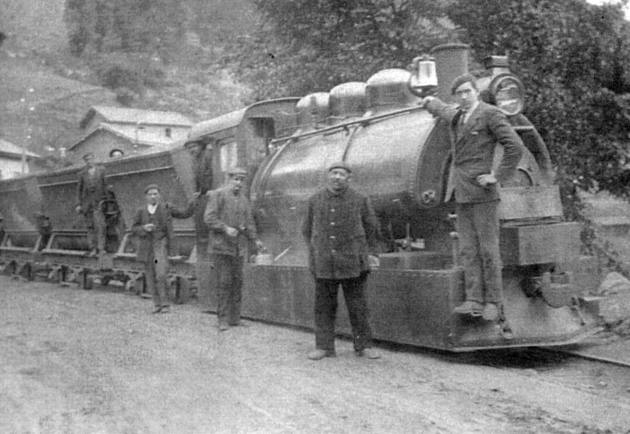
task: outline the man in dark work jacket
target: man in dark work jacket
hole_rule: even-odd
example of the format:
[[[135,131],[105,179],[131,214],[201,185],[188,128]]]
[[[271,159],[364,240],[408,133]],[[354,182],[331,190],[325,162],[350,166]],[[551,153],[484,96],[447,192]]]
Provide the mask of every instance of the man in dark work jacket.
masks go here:
[[[99,253],[105,253],[106,236],[105,232],[106,228],[105,216],[99,206],[102,200],[107,199],[107,189],[105,171],[102,167],[94,164],[94,157],[93,153],[87,153],[83,158],[86,164],[85,168],[79,173],[77,192],[77,197],[76,212],[83,214],[87,225],[88,244],[90,249],[89,256],[95,256]]]
[[[168,312],[170,308],[167,290],[168,259],[172,235],[172,229],[171,212],[168,204],[160,203],[160,187],[156,184],[151,184],[146,187],[144,191],[147,204],[137,210],[132,223],[132,233],[138,237],[137,260],[145,263],[145,277],[147,286],[153,298],[154,304],[154,309],[153,313]]]
[[[209,229],[204,220],[204,214],[208,199],[207,192],[211,190],[213,181],[212,162],[211,151],[208,151],[206,143],[194,141],[186,143],[185,146],[190,153],[193,159],[193,170],[195,189],[195,195],[194,199],[189,205],[184,213],[194,216],[195,229],[196,235],[197,257],[199,262],[207,260],[207,256],[209,237]]]
[[[345,162],[332,164],[328,171],[328,186],[309,198],[307,212],[302,231],[310,251],[310,269],[315,279],[315,320],[316,350],[308,354],[308,358],[315,360],[335,356],[334,327],[337,305],[338,286],[342,286],[352,328],[355,355],[372,359],[379,358],[380,354],[371,348],[372,334],[368,319],[369,315],[365,291],[367,279],[371,264],[378,266],[378,257],[369,254],[375,252],[378,238],[378,221],[369,199],[349,187],[348,183],[351,176],[351,169]]]
[[[226,331],[231,326],[245,325],[241,322],[241,310],[243,275],[243,256],[247,254],[247,248],[244,244],[245,239],[255,242],[257,250],[263,250],[263,244],[258,238],[249,201],[242,193],[247,173],[244,168],[233,168],[228,171],[228,185],[222,188],[208,192],[208,201],[204,216],[204,220],[211,232],[209,244],[209,252],[212,256],[217,284],[217,313],[220,331]]]
[[[454,313],[481,316],[486,320],[493,321],[499,319],[503,327],[505,337],[512,337],[503,310],[502,265],[500,254],[498,205],[500,200],[498,182],[504,182],[513,176],[523,153],[524,145],[504,114],[497,107],[481,102],[475,78],[466,74],[455,79],[451,86],[451,91],[459,105],[451,107],[436,98],[428,97],[423,101],[425,108],[431,113],[449,122],[452,148],[452,163],[445,201],[449,201],[454,195],[461,256],[464,268],[466,302],[455,308]],[[503,146],[503,157],[495,173],[493,163],[497,143]]]

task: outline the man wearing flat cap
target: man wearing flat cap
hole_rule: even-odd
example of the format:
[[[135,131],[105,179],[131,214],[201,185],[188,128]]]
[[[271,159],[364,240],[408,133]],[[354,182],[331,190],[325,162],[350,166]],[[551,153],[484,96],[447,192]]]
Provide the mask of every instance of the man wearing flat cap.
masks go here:
[[[443,119],[449,123],[451,136],[452,160],[445,201],[455,200],[460,253],[464,268],[466,301],[454,309],[455,314],[480,316],[489,321],[499,321],[506,338],[511,338],[511,332],[503,311],[502,266],[499,245],[500,228],[498,215],[499,195],[499,183],[507,181],[513,176],[523,153],[524,145],[506,117],[498,108],[480,100],[480,94],[474,76],[465,74],[456,78],[451,85],[451,91],[458,105],[452,107],[433,97],[426,97],[423,104],[430,113]],[[493,167],[496,144],[503,146],[503,155],[496,171]]]
[[[149,184],[144,189],[146,205],[138,209],[134,217],[132,225],[132,233],[138,238],[137,253],[137,260],[145,263],[145,280],[147,287],[153,298],[154,304],[154,313],[169,313],[170,305],[167,289],[168,258],[172,234],[172,223],[170,210],[168,205],[161,202],[160,187],[156,184]]]
[[[309,249],[309,266],[315,280],[315,335],[316,350],[308,354],[308,358],[316,360],[336,356],[334,340],[335,336],[334,326],[337,308],[338,287],[341,286],[347,306],[352,329],[354,349],[357,356],[371,359],[380,358],[379,353],[371,348],[372,334],[368,319],[369,315],[365,292],[367,279],[371,266],[378,266],[377,247],[379,224],[369,198],[350,188],[348,184],[351,177],[351,168],[344,162],[338,162],[329,167],[327,173],[327,186],[309,198],[306,217],[303,223],[302,232]]]
[[[107,198],[107,190],[105,170],[94,163],[94,153],[88,153],[83,156],[85,163],[85,168],[79,174],[77,190],[77,203],[75,208],[76,212],[83,215],[85,219],[87,227],[88,242],[90,250],[89,256],[94,257],[98,254],[105,252],[106,236],[106,224],[105,217],[100,207],[100,203]]]
[[[246,239],[255,242],[257,249],[261,250],[263,246],[258,238],[249,201],[242,193],[247,175],[247,170],[237,167],[228,171],[228,181],[227,186],[207,192],[208,200],[203,219],[210,229],[209,252],[213,258],[217,288],[217,312],[220,331],[228,330],[230,326],[244,325],[241,321],[241,310],[243,275],[243,258],[247,253]]]

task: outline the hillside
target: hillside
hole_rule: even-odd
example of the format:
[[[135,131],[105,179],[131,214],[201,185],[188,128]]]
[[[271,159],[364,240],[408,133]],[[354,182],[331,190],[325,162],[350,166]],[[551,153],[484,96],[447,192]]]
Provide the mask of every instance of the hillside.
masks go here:
[[[26,145],[28,149],[42,155],[56,155],[60,147],[68,147],[80,137],[79,122],[92,105],[117,105],[113,92],[100,86],[86,64],[68,53],[63,13],[65,0],[21,0],[0,2],[0,30],[9,37],[0,48],[0,138],[21,146]],[[222,53],[222,41],[245,33],[255,20],[252,9],[247,0],[186,0],[189,13],[207,16],[207,27],[191,29],[187,37],[189,43],[185,55],[193,58],[202,50],[206,64],[191,67],[192,62],[170,64],[165,69],[166,76],[158,89],[150,89],[132,106],[136,108],[179,111],[197,121],[240,108],[247,90],[233,81],[229,75],[217,67]],[[207,59],[216,59],[216,65],[207,65]]]

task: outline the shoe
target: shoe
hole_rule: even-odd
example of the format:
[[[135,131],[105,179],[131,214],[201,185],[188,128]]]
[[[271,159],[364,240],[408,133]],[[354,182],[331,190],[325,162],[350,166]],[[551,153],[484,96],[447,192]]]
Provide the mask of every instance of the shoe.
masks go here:
[[[508,321],[503,321],[501,325],[501,332],[504,339],[510,340],[514,338],[514,336],[510,326],[507,322]]]
[[[161,306],[155,306],[155,307],[152,313],[154,314],[159,313],[162,311],[163,307]]]
[[[484,307],[481,303],[474,301],[466,301],[461,305],[457,307],[453,310],[453,313],[458,314],[466,314],[474,316],[481,316]]]
[[[335,351],[334,350],[330,350],[316,349],[316,350],[308,354],[307,357],[311,360],[320,360],[327,357],[335,357],[336,355]]]
[[[250,325],[242,321],[238,321],[238,322],[229,323],[229,326],[234,327],[241,327],[248,328],[249,326]]]
[[[482,316],[484,320],[489,321],[496,321],[499,317],[499,311],[498,307],[496,303],[487,303],[484,307],[483,309]]]
[[[169,313],[170,311],[170,305],[165,305],[163,306],[162,307],[161,312],[164,313]]]
[[[359,350],[355,350],[355,355],[358,357],[364,357],[368,359],[379,359],[382,355],[377,351],[371,348],[365,348],[367,349]]]
[[[219,327],[219,331],[221,332],[229,330],[229,328],[230,328],[228,324],[220,324]]]

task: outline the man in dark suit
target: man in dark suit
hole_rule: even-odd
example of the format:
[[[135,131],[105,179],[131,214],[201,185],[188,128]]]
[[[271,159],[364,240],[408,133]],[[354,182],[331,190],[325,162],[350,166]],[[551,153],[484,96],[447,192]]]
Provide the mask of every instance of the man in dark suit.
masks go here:
[[[86,166],[79,174],[77,192],[77,204],[75,208],[77,213],[83,214],[86,222],[89,248],[90,248],[89,256],[93,257],[100,253],[105,252],[105,217],[100,207],[101,201],[107,199],[107,190],[105,170],[101,167],[94,164],[94,156],[91,152],[83,156]]]
[[[205,210],[204,219],[211,232],[209,246],[209,251],[213,258],[217,287],[217,312],[220,331],[228,330],[230,326],[241,326],[241,309],[243,274],[243,256],[247,254],[247,247],[244,243],[246,239],[255,242],[257,249],[262,250],[264,245],[258,238],[249,201],[241,192],[244,187],[247,171],[241,167],[228,170],[229,181],[227,186],[208,192],[208,202]]]
[[[137,210],[132,223],[132,233],[138,237],[137,254],[137,260],[145,263],[145,277],[147,286],[153,298],[154,304],[154,309],[153,313],[168,312],[170,308],[167,290],[168,259],[172,235],[172,228],[171,213],[167,204],[161,203],[160,198],[160,187],[156,184],[149,184],[144,191],[147,204]]]
[[[342,287],[352,328],[354,349],[357,356],[373,359],[379,358],[380,354],[371,348],[372,334],[368,319],[369,314],[365,292],[367,279],[371,266],[378,266],[379,261],[376,255],[378,232],[378,221],[369,199],[347,186],[351,176],[351,169],[345,162],[332,164],[328,170],[328,183],[326,187],[309,198],[306,217],[303,223],[302,232],[309,249],[309,265],[315,280],[315,320],[316,350],[308,354],[308,358],[316,360],[336,356],[334,341],[335,336],[334,327],[337,308],[338,286]]]
[[[466,74],[454,79],[450,92],[455,96],[458,106],[447,105],[437,98],[428,97],[422,102],[429,112],[449,122],[452,148],[452,161],[445,201],[455,198],[460,249],[465,275],[466,301],[454,309],[454,313],[481,316],[486,320],[493,321],[499,319],[506,324],[503,312],[502,266],[499,247],[499,230],[498,205],[500,200],[498,183],[504,182],[513,176],[523,153],[523,143],[503,113],[496,107],[480,101],[476,80],[470,75]],[[502,145],[504,153],[496,172],[492,168],[497,143]]]

